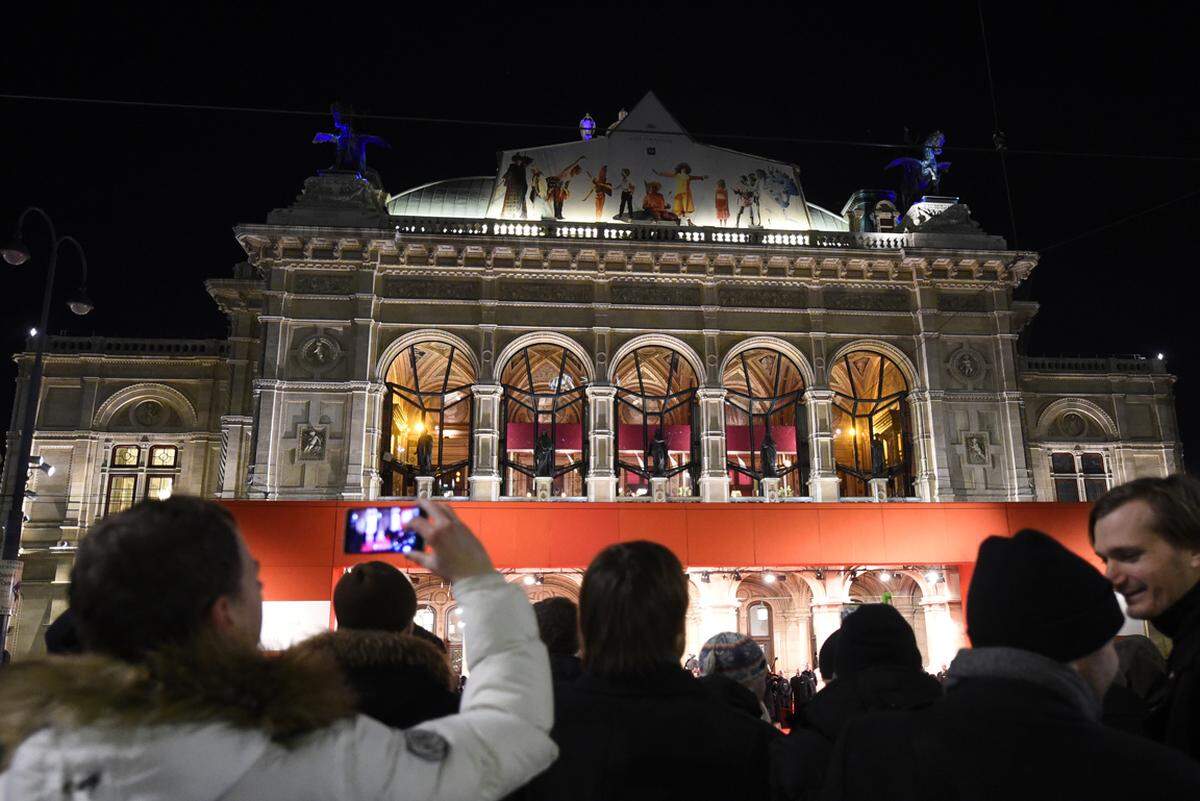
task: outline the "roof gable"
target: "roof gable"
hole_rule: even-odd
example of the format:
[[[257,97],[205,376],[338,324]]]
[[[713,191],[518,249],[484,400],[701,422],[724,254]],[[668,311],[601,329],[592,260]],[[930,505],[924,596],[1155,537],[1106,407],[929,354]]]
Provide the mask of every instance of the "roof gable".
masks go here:
[[[624,118],[611,129],[610,133],[626,131],[631,132],[648,132],[679,135],[691,138],[687,132],[667,109],[652,91],[648,91],[645,95]]]

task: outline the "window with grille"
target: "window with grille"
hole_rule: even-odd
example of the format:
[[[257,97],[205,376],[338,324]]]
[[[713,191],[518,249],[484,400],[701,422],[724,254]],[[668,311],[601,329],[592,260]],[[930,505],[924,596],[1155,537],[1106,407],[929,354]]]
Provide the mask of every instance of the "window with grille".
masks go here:
[[[116,467],[136,467],[139,463],[139,449],[137,445],[131,446],[118,446],[114,447],[112,454],[111,464]]]
[[[1051,476],[1057,501],[1064,502],[1094,501],[1111,487],[1111,475],[1105,455],[1100,452],[1055,452],[1050,454]]]
[[[111,475],[109,481],[106,508],[106,514],[115,514],[130,508],[134,502],[137,479],[137,475]]]

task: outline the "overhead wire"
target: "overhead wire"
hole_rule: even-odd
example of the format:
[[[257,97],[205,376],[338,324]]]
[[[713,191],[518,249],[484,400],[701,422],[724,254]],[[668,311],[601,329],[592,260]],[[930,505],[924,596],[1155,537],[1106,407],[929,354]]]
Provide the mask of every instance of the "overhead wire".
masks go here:
[[[169,110],[264,114],[311,117],[329,117],[328,111],[214,104],[203,104],[4,93],[0,93],[0,99],[21,102],[50,102]],[[353,113],[353,118],[411,123],[554,130],[576,132],[578,125],[539,122],[369,113]],[[694,138],[777,142],[810,145],[857,147],[890,150],[913,150],[913,144],[848,139],[818,138],[726,132],[689,132]],[[1091,158],[1200,163],[1200,156],[1167,154],[1041,149],[1012,149],[1005,147],[1004,152],[1010,155],[1037,156],[1056,158]],[[947,145],[944,149],[949,152],[972,153],[996,153],[996,146]],[[660,130],[621,128],[620,133],[671,135]]]

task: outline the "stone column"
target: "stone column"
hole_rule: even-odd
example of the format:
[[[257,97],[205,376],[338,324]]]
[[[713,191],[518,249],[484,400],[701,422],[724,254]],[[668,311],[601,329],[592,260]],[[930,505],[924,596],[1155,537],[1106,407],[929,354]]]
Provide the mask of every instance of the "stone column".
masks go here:
[[[474,405],[473,456],[474,461],[469,479],[471,500],[499,500],[501,477],[499,470],[499,426],[503,424],[499,419],[502,388],[499,384],[477,384],[472,387],[472,401]]]
[[[697,390],[701,425],[701,460],[700,494],[702,502],[728,502],[730,492],[730,485],[726,463],[726,447],[724,423],[724,408],[723,404],[726,392],[723,388],[704,387]]]
[[[697,609],[699,620],[696,632],[697,640],[697,653],[700,646],[715,634],[727,631],[738,632],[738,614],[737,587],[740,582],[734,581],[731,575],[712,573],[708,582],[697,580]]]
[[[917,496],[923,501],[953,500],[943,442],[939,444],[935,431],[935,420],[941,420],[942,392],[938,391],[936,400],[930,390],[914,389],[908,394],[913,425],[913,468],[915,472],[915,488]],[[944,498],[938,497],[943,492],[949,495]]]
[[[840,494],[840,483],[837,476],[833,448],[834,441],[832,418],[834,393],[828,389],[807,389],[803,396],[808,415],[810,444],[810,469],[809,492],[815,502],[836,502]]]
[[[789,677],[798,669],[806,665],[812,665],[815,660],[811,654],[809,628],[812,615],[806,611],[788,610],[781,614],[784,638],[782,653],[777,653],[781,663],[786,669]]]
[[[815,637],[815,646],[818,654],[827,637],[841,627],[841,613],[843,605],[843,600],[828,600],[812,603],[812,625]],[[822,676],[822,680],[827,681],[829,677]]]
[[[929,669],[936,672],[952,661],[960,645],[960,638],[951,616],[949,604],[945,596],[933,596],[919,600],[925,619],[926,638],[928,643]]]
[[[617,478],[614,469],[614,456],[616,444],[617,428],[614,411],[615,388],[610,386],[588,386],[585,390],[588,404],[589,438],[589,461],[586,482],[588,501],[614,501],[616,496]]]

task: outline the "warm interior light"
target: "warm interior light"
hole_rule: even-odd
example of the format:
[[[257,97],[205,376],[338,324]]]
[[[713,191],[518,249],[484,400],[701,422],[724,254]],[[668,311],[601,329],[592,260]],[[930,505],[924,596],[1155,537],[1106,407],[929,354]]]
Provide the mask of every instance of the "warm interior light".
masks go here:
[[[776,580],[775,574],[771,573],[766,573],[763,578],[764,582],[768,584],[773,584]]]
[[[523,579],[523,583],[527,586],[533,586],[536,580],[534,576],[530,574],[526,574]]]
[[[425,429],[424,423],[421,421],[417,421],[413,428],[416,434],[420,435],[424,433]]]

